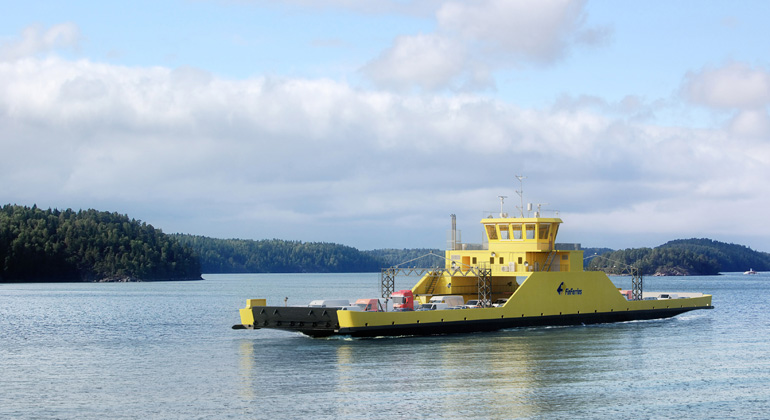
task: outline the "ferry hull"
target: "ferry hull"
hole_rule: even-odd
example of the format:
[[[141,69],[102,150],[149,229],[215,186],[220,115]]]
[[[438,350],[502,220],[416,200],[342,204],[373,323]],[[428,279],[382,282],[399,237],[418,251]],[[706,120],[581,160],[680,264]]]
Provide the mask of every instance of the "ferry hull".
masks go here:
[[[360,337],[398,336],[413,335],[434,335],[458,333],[485,332],[495,331],[503,329],[527,327],[562,326],[584,325],[668,318],[686,312],[697,309],[714,309],[710,306],[703,308],[677,308],[633,311],[634,312],[617,312],[586,314],[578,314],[532,317],[471,320],[467,321],[441,322],[384,326],[342,328],[334,333]]]
[[[254,323],[234,325],[234,329],[256,329],[265,328],[299,332],[312,337],[326,337],[334,335],[346,335],[354,337],[405,336],[412,335],[432,335],[495,331],[503,329],[527,327],[560,326],[583,325],[669,318],[695,309],[713,309],[713,305],[696,307],[682,307],[626,311],[580,314],[551,315],[510,318],[504,316],[445,322],[417,322],[389,325],[340,327],[336,309],[322,309],[295,307],[265,307],[251,309],[254,314]],[[469,309],[465,310],[452,310],[460,314],[472,311],[498,311],[494,309]],[[400,313],[390,313],[398,317]]]

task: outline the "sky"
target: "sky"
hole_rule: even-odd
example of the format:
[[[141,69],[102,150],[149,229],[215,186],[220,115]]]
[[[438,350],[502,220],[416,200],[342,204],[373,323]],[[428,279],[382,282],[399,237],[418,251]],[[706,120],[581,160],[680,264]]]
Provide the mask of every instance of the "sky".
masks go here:
[[[169,233],[185,233],[220,238],[273,239],[337,243],[362,249],[444,247],[454,213],[464,242],[481,243],[480,218],[503,211],[516,215],[527,202],[540,207],[542,216],[562,218],[558,241],[614,249],[654,247],[673,239],[708,238],[770,252],[770,224],[760,217],[770,209],[770,35],[766,22],[770,1],[661,1],[479,0],[475,1],[343,0],[225,0],[102,2],[0,1],[0,200],[0,204],[99,210],[125,214]]]

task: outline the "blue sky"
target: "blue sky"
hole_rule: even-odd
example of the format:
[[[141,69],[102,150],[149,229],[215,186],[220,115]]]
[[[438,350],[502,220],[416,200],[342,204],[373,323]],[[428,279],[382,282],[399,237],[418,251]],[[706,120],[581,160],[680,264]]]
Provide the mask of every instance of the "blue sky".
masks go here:
[[[770,206],[770,61],[767,2],[502,1],[401,1],[304,0],[268,1],[168,1],[164,2],[1,2],[0,28],[0,202],[58,208],[93,208],[127,214],[164,230],[225,238],[270,238],[341,243],[363,249],[383,248],[444,247],[450,212],[456,214],[466,242],[480,241],[479,218],[499,209],[499,195],[507,196],[506,211],[515,212],[519,175],[525,175],[524,197],[564,219],[559,241],[617,248],[655,246],[676,238],[707,237],[770,252],[770,226],[760,218]]]

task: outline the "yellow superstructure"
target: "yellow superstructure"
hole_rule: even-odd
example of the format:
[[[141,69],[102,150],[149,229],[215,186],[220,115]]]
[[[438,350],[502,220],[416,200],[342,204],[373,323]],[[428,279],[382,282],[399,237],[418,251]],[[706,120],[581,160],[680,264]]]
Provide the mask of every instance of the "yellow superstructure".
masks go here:
[[[491,218],[481,219],[488,245],[486,249],[472,250],[467,249],[461,244],[456,244],[445,253],[446,261],[444,276],[426,275],[412,289],[423,304],[433,295],[462,295],[466,300],[478,298],[478,281],[476,276],[463,275],[469,270],[488,269],[490,274],[491,301],[510,297],[524,280],[536,272],[567,272],[583,270],[583,251],[557,250],[555,240],[562,220],[558,218]]]

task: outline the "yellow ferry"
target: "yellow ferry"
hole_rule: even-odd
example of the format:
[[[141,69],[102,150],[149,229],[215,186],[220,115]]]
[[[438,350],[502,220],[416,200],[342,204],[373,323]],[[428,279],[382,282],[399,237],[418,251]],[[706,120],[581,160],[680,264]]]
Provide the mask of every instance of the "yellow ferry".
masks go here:
[[[241,324],[235,325],[233,329],[254,329],[267,328],[294,331],[315,337],[346,335],[357,337],[424,335],[498,330],[519,327],[577,325],[666,318],[697,309],[713,309],[711,295],[699,293],[644,292],[642,275],[632,268],[632,290],[619,290],[603,271],[583,271],[583,253],[576,244],[556,244],[556,237],[562,221],[559,217],[540,217],[540,211],[520,217],[510,217],[501,211],[498,217],[491,216],[481,219],[486,241],[479,247],[459,242],[453,214],[451,233],[444,267],[425,269],[392,267],[381,270],[381,289],[386,305],[361,303],[357,306],[344,301],[315,301],[306,306],[266,306],[266,299],[249,299],[245,308],[240,309]],[[425,274],[409,291],[394,291],[395,276],[416,272]],[[466,305],[447,306],[446,302],[457,303],[458,295]],[[394,310],[386,304],[392,299],[397,303]],[[410,310],[412,297],[418,310]]]

